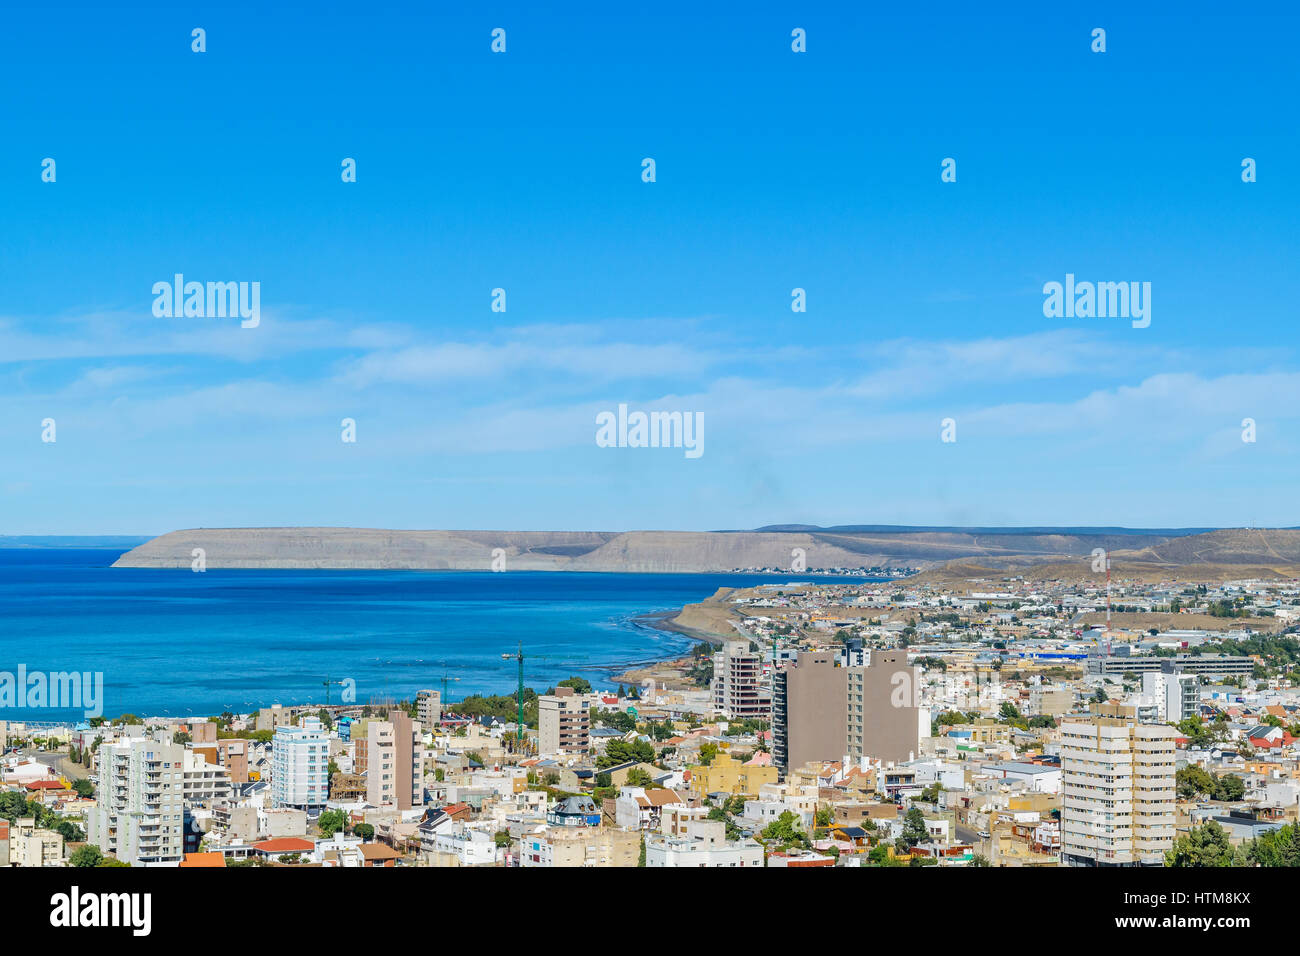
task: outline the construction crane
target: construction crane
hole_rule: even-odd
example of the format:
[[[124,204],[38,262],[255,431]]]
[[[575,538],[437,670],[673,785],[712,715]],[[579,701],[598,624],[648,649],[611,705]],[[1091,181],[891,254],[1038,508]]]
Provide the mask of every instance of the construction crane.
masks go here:
[[[516,734],[515,741],[517,749],[522,750],[525,737],[523,714],[524,704],[524,662],[525,656],[522,649],[522,642],[518,643],[517,653],[505,653],[501,655],[502,660],[513,660],[518,662],[517,698],[518,704]],[[588,659],[584,656],[573,658],[557,658],[545,655],[528,655],[531,660],[539,661],[570,660],[578,661]]]
[[[330,690],[331,686],[336,685],[340,686],[344,684],[344,681],[331,681],[328,675],[322,683],[326,690],[326,707],[330,707]]]
[[[448,685],[449,681],[454,681],[458,682],[462,679],[459,677],[450,677],[445,671],[441,678],[442,690],[441,704],[445,707],[449,703],[448,692]]]

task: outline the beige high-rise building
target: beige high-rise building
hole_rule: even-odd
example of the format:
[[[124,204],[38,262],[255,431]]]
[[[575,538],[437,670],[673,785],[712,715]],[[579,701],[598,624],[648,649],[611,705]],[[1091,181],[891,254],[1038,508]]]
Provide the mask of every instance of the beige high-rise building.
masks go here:
[[[837,667],[838,653],[831,651],[801,652],[795,663],[775,673],[773,683],[773,757],[782,774],[815,760],[870,759],[886,762],[903,762],[917,757],[921,738],[929,735],[929,709],[920,705],[918,668],[909,664],[906,651],[874,651],[867,667]]]
[[[773,678],[772,722],[773,738],[773,761],[783,775],[791,767],[799,767],[813,760],[840,760],[846,753],[847,731],[847,693],[849,668],[836,666],[836,655],[830,651],[804,652],[799,654],[794,663],[777,671]]]
[[[909,663],[906,650],[872,651],[869,666],[848,668],[846,752],[852,761],[866,757],[877,761],[898,763],[915,759],[919,753],[921,739],[930,735],[929,707],[921,705],[920,668]]]
[[[726,641],[713,655],[712,703],[715,711],[733,719],[770,719],[771,703],[770,695],[762,685],[763,662],[760,654],[751,650],[748,641]]]
[[[1091,715],[1065,717],[1060,725],[1062,768],[1062,862],[1073,866],[1160,866],[1173,843],[1175,828],[1175,729],[1169,726],[1138,723],[1134,707],[1121,705],[1097,705]]]
[[[587,697],[576,694],[572,687],[556,687],[556,694],[539,696],[538,700],[539,722],[539,751],[542,755],[585,754],[590,748],[590,723]]]
[[[386,721],[372,721],[367,724],[366,785],[366,802],[377,807],[394,807],[402,811],[423,805],[424,756],[421,724],[402,711],[393,710]]]

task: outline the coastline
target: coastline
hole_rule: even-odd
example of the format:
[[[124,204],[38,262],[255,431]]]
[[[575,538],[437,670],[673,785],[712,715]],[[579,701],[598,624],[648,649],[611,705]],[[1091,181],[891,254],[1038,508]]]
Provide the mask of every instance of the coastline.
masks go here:
[[[640,665],[627,668],[620,673],[610,673],[610,679],[619,683],[639,685],[653,680],[657,685],[670,689],[700,689],[686,675],[696,662],[694,655],[683,656],[672,654]],[[683,624],[676,619],[686,611],[684,607],[673,610],[649,612],[636,616],[631,620],[634,625],[684,637],[700,644],[706,644],[713,648],[720,647],[725,639],[724,635]]]
[[[706,643],[716,648],[722,645],[724,638],[720,635],[693,628],[679,623],[675,620],[685,609],[681,608],[676,610],[651,612],[633,617],[633,623],[661,631],[681,635],[700,643]]]

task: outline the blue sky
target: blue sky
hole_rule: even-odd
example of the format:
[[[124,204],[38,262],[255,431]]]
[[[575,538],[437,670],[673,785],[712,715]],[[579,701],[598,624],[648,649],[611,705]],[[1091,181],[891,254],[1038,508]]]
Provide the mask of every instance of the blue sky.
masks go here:
[[[1295,17],[1278,4],[1229,15],[1144,15],[1142,5],[1011,6],[995,17],[968,3],[923,18],[878,14],[847,4],[656,5],[622,12],[599,5],[489,5],[470,11],[381,2],[343,8],[134,4],[114,10],[60,3],[10,12],[0,40],[0,444],[0,533],[159,533],[179,527],[319,524],[413,528],[715,529],[782,523],[1191,526],[1300,524],[1293,487],[1300,456],[1300,375],[1293,329],[1299,291]],[[706,453],[692,461],[675,449],[597,448],[594,415],[618,407],[703,412]],[[243,330],[236,319],[154,318],[152,285],[180,272],[197,281],[260,281],[262,324]],[[1152,283],[1152,322],[1044,318],[1042,285],[1069,273],[1082,279]],[[489,52],[492,28],[507,29],[507,53]],[[940,183],[942,158],[957,159],[958,182]],[[808,53],[790,52],[792,28],[807,30]],[[342,158],[357,159],[358,182],[340,182]],[[808,312],[790,312],[792,288],[807,289]],[[957,442],[940,442],[940,419],[957,420]],[[1258,183],[1241,182],[1242,158],[1258,161]],[[192,28],[207,30],[207,53],[190,52]],[[1090,52],[1092,28],[1107,29],[1107,52]],[[340,441],[342,418],[357,420],[357,443]],[[57,160],[57,182],[40,181],[42,158]],[[656,159],[657,182],[641,182],[642,158]],[[56,419],[57,443],[41,442],[42,419]],[[1240,441],[1244,417],[1257,420],[1257,442]],[[507,290],[507,312],[490,311],[495,287]]]

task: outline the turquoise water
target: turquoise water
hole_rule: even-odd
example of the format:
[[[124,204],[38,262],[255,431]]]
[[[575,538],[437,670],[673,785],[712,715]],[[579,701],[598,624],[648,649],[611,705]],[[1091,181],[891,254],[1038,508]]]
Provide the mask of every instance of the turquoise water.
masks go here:
[[[509,693],[516,687],[517,664],[500,658],[524,643],[526,684],[541,690],[570,675],[582,675],[599,687],[615,687],[609,677],[632,665],[687,652],[690,639],[636,622],[638,616],[701,600],[720,587],[789,580],[780,576],[373,571],[111,569],[120,550],[0,550],[0,670],[103,672],[103,713],[174,716],[247,711],[272,704],[325,703],[324,681],[355,680],[356,700],[411,697],[422,686],[440,690],[443,673],[449,675],[448,696],[452,701],[474,692]],[[70,709],[0,709],[0,719],[56,720],[83,715]]]

